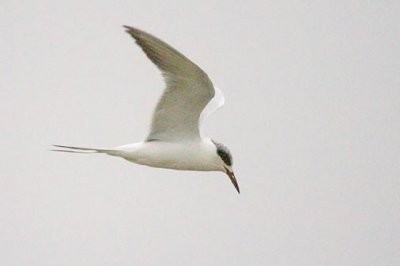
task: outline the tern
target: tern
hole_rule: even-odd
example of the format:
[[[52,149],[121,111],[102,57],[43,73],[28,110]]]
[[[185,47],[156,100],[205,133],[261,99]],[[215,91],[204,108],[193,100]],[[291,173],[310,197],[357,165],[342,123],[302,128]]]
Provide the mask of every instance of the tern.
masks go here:
[[[80,153],[100,153],[120,157],[134,163],[153,167],[180,170],[205,171],[220,171],[226,173],[239,194],[241,192],[232,167],[232,157],[228,148],[224,145],[203,135],[202,126],[206,117],[224,104],[224,97],[221,91],[215,87],[205,72],[189,59],[166,43],[152,35],[136,28],[128,26],[123,26],[128,34],[131,35],[147,56],[157,67],[161,71],[166,87],[153,113],[150,132],[146,139],[142,142],[124,145],[111,149],[88,148],[71,146],[55,145],[53,151]]]

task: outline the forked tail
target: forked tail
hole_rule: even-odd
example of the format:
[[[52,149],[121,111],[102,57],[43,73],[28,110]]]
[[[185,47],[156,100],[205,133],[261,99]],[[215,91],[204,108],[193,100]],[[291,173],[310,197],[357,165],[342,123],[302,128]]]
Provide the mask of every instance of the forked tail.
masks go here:
[[[58,145],[52,145],[56,148],[51,150],[52,151],[60,152],[77,153],[87,154],[100,153],[111,155],[118,156],[120,155],[118,150],[104,149],[89,148],[81,147],[68,146]]]

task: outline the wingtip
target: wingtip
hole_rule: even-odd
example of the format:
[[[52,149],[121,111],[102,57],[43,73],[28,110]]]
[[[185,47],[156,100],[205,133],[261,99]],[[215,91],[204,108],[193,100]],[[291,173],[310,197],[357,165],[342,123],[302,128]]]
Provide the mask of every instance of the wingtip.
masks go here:
[[[142,31],[138,29],[127,25],[123,25],[122,27],[124,28],[127,33],[134,36],[140,34]]]

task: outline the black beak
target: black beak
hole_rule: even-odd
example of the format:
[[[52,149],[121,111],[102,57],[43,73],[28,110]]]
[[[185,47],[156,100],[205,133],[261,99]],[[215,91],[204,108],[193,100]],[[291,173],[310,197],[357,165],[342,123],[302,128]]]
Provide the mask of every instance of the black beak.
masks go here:
[[[240,194],[240,189],[234,174],[234,172],[229,171],[226,167],[225,169],[226,173],[229,177],[234,186],[239,194]]]

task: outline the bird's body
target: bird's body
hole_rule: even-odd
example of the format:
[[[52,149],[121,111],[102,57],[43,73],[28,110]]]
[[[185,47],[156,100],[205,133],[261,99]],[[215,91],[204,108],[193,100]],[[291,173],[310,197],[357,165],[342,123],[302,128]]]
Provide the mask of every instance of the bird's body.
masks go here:
[[[115,149],[119,156],[131,162],[158,168],[163,168],[179,170],[210,171],[220,171],[221,169],[218,163],[218,156],[215,150],[215,144],[209,139],[205,138],[200,141],[182,143],[176,142],[154,141],[137,143],[120,146]],[[181,159],[185,157],[185,161]]]
[[[144,142],[125,145],[110,149],[101,149],[56,145],[56,151],[79,153],[102,153],[123,158],[134,163],[159,168],[165,168],[179,170],[210,171],[222,171],[228,175],[238,192],[239,188],[232,169],[232,158],[229,151],[224,145],[204,136],[201,131],[201,126],[205,118],[224,103],[224,98],[220,90],[215,88],[205,72],[179,52],[161,40],[149,34],[135,28],[124,26],[129,34],[133,37],[151,61],[161,70],[167,86],[154,111],[150,133]]]

